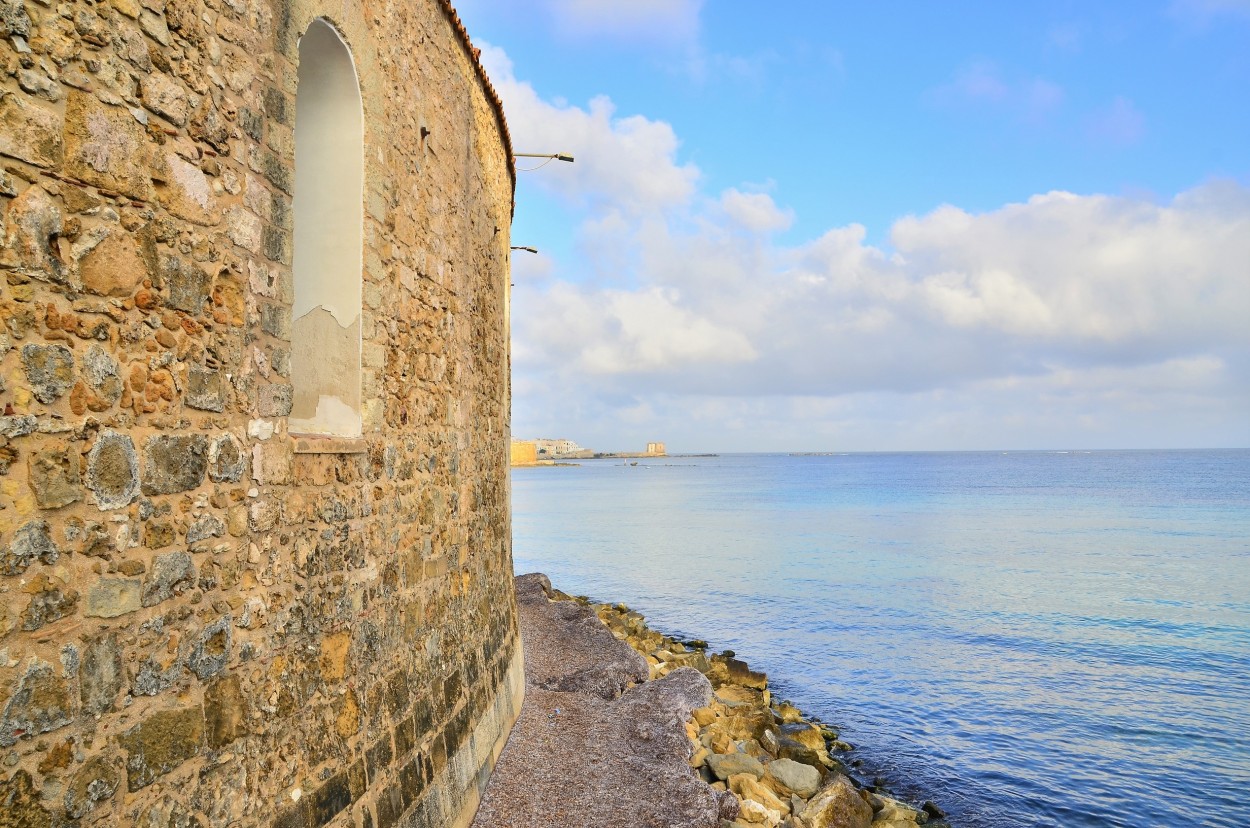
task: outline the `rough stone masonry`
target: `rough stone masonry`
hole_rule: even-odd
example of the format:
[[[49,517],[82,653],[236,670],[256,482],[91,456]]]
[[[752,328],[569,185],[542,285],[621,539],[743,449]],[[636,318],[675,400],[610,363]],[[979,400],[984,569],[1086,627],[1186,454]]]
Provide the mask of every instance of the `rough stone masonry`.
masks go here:
[[[522,685],[508,519],[508,252],[512,197],[511,148],[499,104],[452,9],[440,0],[0,0],[0,709],[0,826],[276,826],[440,826],[466,823],[521,703]],[[360,438],[320,439],[292,436],[285,422],[292,405],[293,200],[296,180],[294,139],[300,36],[319,17],[331,24],[350,50],[359,80],[364,122],[363,256],[361,278]]]

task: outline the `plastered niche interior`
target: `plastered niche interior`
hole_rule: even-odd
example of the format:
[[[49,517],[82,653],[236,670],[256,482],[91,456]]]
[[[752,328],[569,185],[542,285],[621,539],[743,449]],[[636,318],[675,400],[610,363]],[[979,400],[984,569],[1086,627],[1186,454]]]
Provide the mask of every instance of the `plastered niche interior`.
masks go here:
[[[334,28],[321,19],[314,20],[300,40],[295,132],[294,251],[294,287],[292,343],[293,404],[288,426],[292,432],[353,437],[361,435],[361,396],[360,391],[363,143],[362,106],[357,76],[350,50]]]

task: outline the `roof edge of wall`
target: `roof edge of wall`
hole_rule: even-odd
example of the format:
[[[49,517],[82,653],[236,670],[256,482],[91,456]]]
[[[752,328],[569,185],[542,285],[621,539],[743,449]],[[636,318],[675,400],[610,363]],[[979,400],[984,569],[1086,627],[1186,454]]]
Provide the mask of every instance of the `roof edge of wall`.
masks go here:
[[[491,82],[480,60],[481,50],[473,45],[469,34],[450,0],[437,0],[452,27],[459,37],[486,95],[494,110],[507,158],[507,164],[511,180],[513,196],[513,212],[515,208],[516,172],[514,152],[502,102]]]

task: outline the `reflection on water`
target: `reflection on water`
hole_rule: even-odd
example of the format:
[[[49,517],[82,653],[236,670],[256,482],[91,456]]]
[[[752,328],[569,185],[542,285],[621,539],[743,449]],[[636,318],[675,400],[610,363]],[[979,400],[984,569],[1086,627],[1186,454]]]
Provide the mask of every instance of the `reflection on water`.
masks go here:
[[[884,773],[900,791],[938,800],[964,826],[1066,826],[1228,825],[1250,791],[1250,451],[1215,452],[976,453],[813,456],[746,455],[648,461],[634,467],[589,460],[577,467],[513,470],[514,549],[517,571],[545,571],[561,589],[630,603],[656,626],[729,647],[769,674],[777,693],[843,728],[843,737],[859,746],[869,774]]]

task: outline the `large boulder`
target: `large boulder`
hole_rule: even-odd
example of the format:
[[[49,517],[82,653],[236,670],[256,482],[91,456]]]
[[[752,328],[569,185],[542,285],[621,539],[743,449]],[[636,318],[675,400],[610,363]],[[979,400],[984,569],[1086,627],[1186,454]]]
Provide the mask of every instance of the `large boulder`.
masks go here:
[[[724,685],[736,685],[761,690],[767,689],[767,677],[764,673],[751,670],[745,662],[732,657],[720,654],[711,657],[711,667],[708,676],[715,688]]]
[[[811,798],[820,788],[821,772],[809,765],[782,758],[769,763],[766,767],[764,781],[777,792],[786,795],[794,794],[806,799]]]
[[[807,828],[870,828],[873,818],[873,810],[855,788],[846,776],[837,775],[832,782],[820,790],[809,802],[800,815]]]
[[[713,753],[706,758],[708,766],[717,779],[723,781],[730,777],[745,773],[753,775],[757,779],[764,775],[764,766],[758,760],[746,754],[737,753],[722,755]]]

